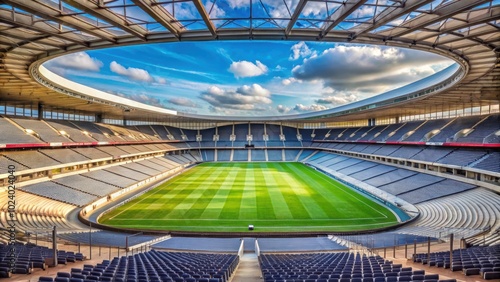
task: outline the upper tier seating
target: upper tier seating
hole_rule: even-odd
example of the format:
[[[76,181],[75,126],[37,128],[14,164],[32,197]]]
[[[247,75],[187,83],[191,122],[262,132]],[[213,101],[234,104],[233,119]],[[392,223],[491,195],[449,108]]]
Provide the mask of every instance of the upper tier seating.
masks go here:
[[[456,118],[453,122],[449,124],[445,127],[437,134],[430,139],[430,141],[437,142],[442,142],[453,141],[454,135],[461,130],[471,128],[478,122],[483,118],[479,116],[473,116],[471,117],[462,117]]]
[[[43,121],[38,120],[26,119],[19,118],[17,119],[13,119],[13,121],[26,130],[33,130],[43,142],[71,142],[71,140],[62,135],[62,134]]]
[[[6,119],[0,116],[0,127],[2,130],[2,132],[7,132],[10,134],[0,134],[0,144],[19,143],[37,143],[42,142],[34,136],[26,134],[23,130],[17,127],[10,122]]]
[[[137,125],[139,126],[135,126],[135,128],[137,131],[137,132],[146,136],[151,140],[155,141],[160,140],[162,140],[162,139],[160,135],[150,126],[152,125]],[[168,140],[168,138],[164,138],[163,140]]]
[[[47,120],[46,122],[55,129],[60,132],[63,131],[67,134],[66,138],[70,139],[73,142],[93,142],[97,140],[88,134],[84,134],[84,130],[82,130],[70,121],[60,120]]]
[[[462,142],[483,143],[486,137],[490,135],[494,134],[500,130],[500,115],[491,115],[475,126],[473,131],[465,137],[461,137],[456,140],[458,142]]]
[[[410,135],[406,137],[408,138],[403,139],[403,141],[416,142],[423,141],[427,141],[431,138],[426,138],[427,134],[434,130],[438,130],[443,127],[447,124],[453,120],[449,119],[442,119],[440,120],[429,120],[424,123]]]

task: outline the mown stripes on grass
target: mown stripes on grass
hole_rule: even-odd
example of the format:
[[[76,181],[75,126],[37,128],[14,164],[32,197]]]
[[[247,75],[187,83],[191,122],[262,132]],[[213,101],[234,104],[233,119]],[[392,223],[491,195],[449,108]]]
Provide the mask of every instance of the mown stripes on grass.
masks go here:
[[[341,231],[370,229],[394,225],[397,221],[393,213],[385,207],[359,194],[353,190],[321,173],[300,163],[271,162],[251,163],[205,163],[193,168],[122,206],[118,207],[102,216],[101,223],[124,228],[131,228],[163,230],[245,232],[249,224],[254,224],[257,231]]]

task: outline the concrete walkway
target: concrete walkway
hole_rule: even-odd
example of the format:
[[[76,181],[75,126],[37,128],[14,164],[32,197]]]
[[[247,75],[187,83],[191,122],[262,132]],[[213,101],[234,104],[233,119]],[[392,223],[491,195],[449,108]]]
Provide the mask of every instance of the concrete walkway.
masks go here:
[[[261,273],[258,258],[255,253],[244,253],[241,259],[238,267],[232,280],[232,282],[254,282],[263,281],[261,277]]]

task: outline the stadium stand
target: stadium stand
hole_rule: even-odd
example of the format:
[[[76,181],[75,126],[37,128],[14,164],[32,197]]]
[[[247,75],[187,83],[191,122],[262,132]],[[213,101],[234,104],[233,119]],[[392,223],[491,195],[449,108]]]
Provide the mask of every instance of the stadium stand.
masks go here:
[[[13,249],[8,245],[0,244],[0,253],[4,261],[0,262],[0,277],[10,277],[11,273],[20,274],[28,274],[32,272],[34,268],[46,269],[45,258],[54,258],[54,254],[53,250],[46,247],[37,246],[33,244],[28,244],[16,243]],[[68,252],[61,250],[57,250],[57,259],[60,264],[65,264],[69,262],[83,261],[84,255],[80,253]],[[6,259],[11,259],[8,255],[12,250],[15,254],[14,269],[10,269]]]
[[[217,142],[217,146],[220,147],[230,147],[232,146],[232,142],[230,141],[230,137],[233,133],[233,127],[232,125],[230,126],[226,126],[218,127],[219,141]]]
[[[6,151],[0,153],[8,159],[12,160],[26,167],[31,168],[36,168],[54,166],[59,165],[62,163],[45,155],[37,151]]]
[[[99,149],[100,148],[87,147],[84,147],[80,148],[73,148],[72,150],[78,153],[79,154],[87,157],[94,160],[109,158],[113,157],[112,156],[106,152]]]
[[[387,131],[387,134],[385,138],[380,141],[402,141],[401,139],[407,134],[411,131],[415,130],[425,122],[419,121],[411,121],[406,123],[400,124],[399,125],[395,130],[391,131]]]
[[[264,150],[253,149],[252,151],[251,149],[251,161],[266,161],[266,151]]]
[[[96,170],[89,172],[81,174],[82,176],[93,179],[97,181],[103,182],[103,183],[112,185],[120,188],[124,188],[129,186],[137,182],[137,180],[133,179],[113,173],[107,170],[103,169],[104,170]]]
[[[182,133],[179,128],[168,126],[162,126],[165,128],[169,135],[170,135],[174,138],[171,140],[183,140],[182,137]]]
[[[476,163],[475,164],[473,163],[472,167],[485,170],[496,172],[500,172],[500,152],[492,152]]]
[[[255,146],[256,147],[265,147],[266,145],[266,143],[263,138],[264,134],[264,130],[265,124],[250,124],[253,141],[252,142]]]
[[[215,161],[215,151],[213,150],[202,150],[201,152],[202,160],[206,162],[210,162]]]
[[[102,197],[112,193],[119,189],[115,186],[108,184],[80,175],[72,175],[64,177],[55,179],[53,181],[58,184],[96,196]]]
[[[285,161],[295,161],[297,157],[300,152],[300,150],[297,150],[289,149],[284,151],[285,155]]]
[[[247,124],[235,124],[234,127],[233,131],[235,135],[235,141],[231,143],[233,147],[244,147],[246,143],[247,144],[248,144],[247,137],[249,130],[249,125]]]
[[[28,119],[21,118],[11,119],[25,130],[30,130],[34,131],[41,140],[45,142],[71,142],[71,140],[67,138],[44,121]]]
[[[460,142],[480,143],[484,143],[488,140],[487,137],[496,133],[499,129],[500,119],[500,115],[490,115],[485,118],[479,122],[475,124],[472,131],[466,135],[461,137],[455,138],[455,141]]]
[[[416,262],[433,266],[449,268],[453,271],[462,271],[464,275],[468,276],[473,275],[480,275],[484,280],[500,279],[500,260],[498,259],[500,256],[500,245],[494,246],[473,247],[466,249],[458,249],[453,251],[452,256],[450,261],[450,252],[438,252],[430,253],[429,258],[427,254],[413,254],[413,261]]]
[[[0,137],[0,144],[17,143],[37,143],[42,141],[33,136],[28,134],[21,129],[15,126],[13,123],[9,122],[7,118],[0,117],[0,126],[3,132],[8,132],[11,134],[2,134]]]
[[[407,136],[403,136],[403,141],[414,142],[424,141],[424,142],[429,140],[432,135],[432,131],[439,130],[444,127],[452,121],[451,119],[439,119],[437,120],[428,120],[424,123],[419,126],[414,132],[411,132],[411,134],[407,133],[408,135]]]
[[[230,150],[219,150],[221,149],[217,150],[217,161],[230,161],[232,151]]]
[[[71,204],[77,206],[83,206],[97,199],[97,196],[83,192],[56,183],[54,182],[48,181],[21,187],[19,189],[26,192],[56,200],[65,203]]]
[[[66,215],[76,208],[73,205],[27,193],[21,191],[17,191],[16,196],[16,206],[17,222],[16,227],[19,230],[25,230],[49,228],[57,226],[59,230],[74,230],[79,228],[80,226],[66,219]],[[0,202],[0,222],[7,228],[8,216],[9,212],[8,207],[8,199],[7,195],[2,195]]]
[[[89,160],[89,158],[84,155],[82,155],[70,149],[51,149],[49,150],[40,150],[39,152],[51,158],[56,160],[61,163],[65,164],[70,163],[80,162],[84,162]]]
[[[271,161],[283,161],[283,152],[280,148],[280,150],[276,149],[267,149],[268,160]]]
[[[137,125],[139,126],[135,126],[135,128],[139,134],[145,135],[146,136],[151,140],[158,141],[156,140],[161,140],[161,138],[159,134],[155,131],[151,125]],[[167,139],[164,140],[168,140],[168,137]]]
[[[499,222],[497,217],[500,200],[497,195],[493,192],[483,188],[474,189],[440,198],[427,201],[416,205],[420,212],[419,218],[410,224],[399,229],[398,232],[424,236],[439,237],[443,237],[454,232],[457,238],[466,238],[482,232],[489,227],[498,226]]]
[[[148,175],[144,173],[128,168],[125,164],[120,166],[115,166],[107,168],[105,170],[112,173],[125,177],[138,181],[139,181],[148,177]]]
[[[417,270],[413,271],[411,267],[404,267],[400,264],[394,264],[390,261],[385,260],[379,256],[372,256],[350,253],[342,252],[338,253],[286,254],[263,254],[259,259],[262,271],[262,275],[265,282],[286,281],[293,281],[297,280],[308,281],[372,281],[376,282],[387,281],[399,281],[438,280],[440,275],[425,275],[425,271],[421,270]]]
[[[235,149],[233,152],[233,161],[248,161],[248,155],[249,151],[247,150],[243,150]]]
[[[164,126],[160,125],[150,125],[151,129],[158,135],[159,139],[164,140],[171,140],[169,137],[169,136],[172,137],[173,140],[175,138],[171,135],[170,134]]]
[[[302,150],[299,155],[297,161],[303,161],[310,157],[311,157],[311,155],[316,151],[312,150]]]
[[[443,142],[455,140],[454,139],[455,134],[464,129],[470,128],[474,126],[478,122],[483,118],[476,116],[470,117],[461,117],[454,119],[452,123],[449,124],[445,127],[440,130],[440,132],[433,136],[429,141],[438,142]]]
[[[42,281],[61,281],[57,278],[63,277],[63,280],[76,279],[91,281],[119,281],[123,282],[127,281],[131,282],[140,281],[189,281],[212,282],[225,282],[230,280],[239,262],[239,256],[232,254],[211,254],[187,252],[164,252],[152,250],[147,252],[136,254],[129,256],[116,257],[111,260],[105,260],[95,265],[87,265],[82,269],[76,268],[72,268],[70,273],[64,272],[58,272],[56,278],[47,277]]]

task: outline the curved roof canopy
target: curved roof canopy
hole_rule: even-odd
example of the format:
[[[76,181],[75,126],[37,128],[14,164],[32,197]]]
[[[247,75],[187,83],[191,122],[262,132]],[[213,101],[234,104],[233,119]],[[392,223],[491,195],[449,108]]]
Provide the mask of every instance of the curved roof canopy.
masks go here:
[[[445,84],[419,95],[415,93],[406,99],[392,100],[375,107],[361,107],[357,110],[342,112],[330,115],[295,116],[293,120],[344,120],[396,116],[403,114],[418,114],[434,111],[479,106],[500,100],[499,46],[500,42],[500,0],[487,0],[450,1],[444,0],[345,0],[341,1],[295,0],[129,0],[2,0],[0,7],[0,99],[12,102],[39,102],[48,106],[79,110],[94,113],[104,113],[109,117],[133,119],[186,120],[210,118],[168,113],[131,107],[115,102],[92,100],[83,95],[69,91],[45,79],[39,72],[39,66],[48,59],[68,53],[115,46],[161,42],[252,39],[281,40],[303,40],[387,45],[418,49],[443,55],[453,59],[460,65],[461,73],[455,73],[455,85]]]

